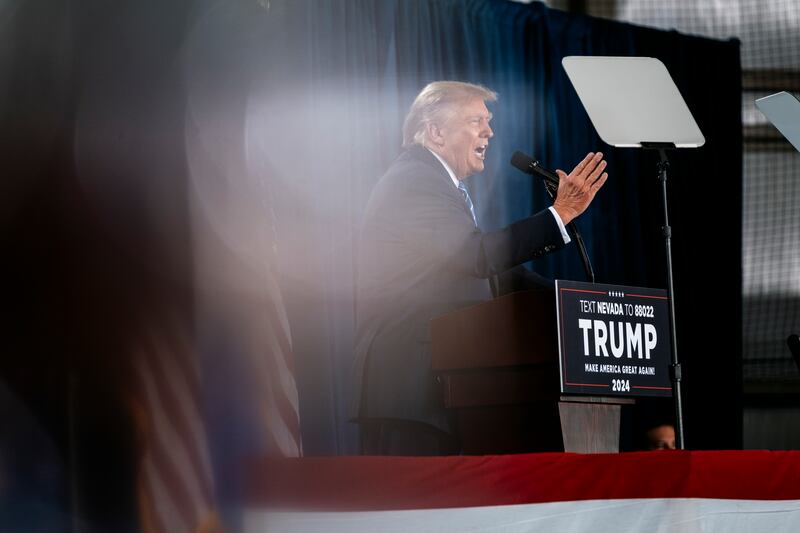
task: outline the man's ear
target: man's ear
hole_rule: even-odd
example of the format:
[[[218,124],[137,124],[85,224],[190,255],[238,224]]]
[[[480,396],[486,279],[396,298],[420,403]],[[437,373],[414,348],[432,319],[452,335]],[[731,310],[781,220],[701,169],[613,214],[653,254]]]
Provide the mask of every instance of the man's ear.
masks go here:
[[[435,146],[440,147],[444,145],[444,139],[440,127],[436,123],[430,122],[426,124],[426,133],[427,139],[431,144]]]

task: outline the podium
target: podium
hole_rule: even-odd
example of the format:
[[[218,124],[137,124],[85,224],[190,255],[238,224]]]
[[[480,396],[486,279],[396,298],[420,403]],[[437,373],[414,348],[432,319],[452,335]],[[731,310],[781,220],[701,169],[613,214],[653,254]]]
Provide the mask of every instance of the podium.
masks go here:
[[[441,386],[445,407],[453,412],[457,420],[463,453],[468,455],[563,451],[586,453],[615,452],[619,450],[619,430],[621,405],[634,403],[632,399],[560,395],[557,334],[554,291],[545,290],[513,293],[435,318],[431,321],[432,367]]]

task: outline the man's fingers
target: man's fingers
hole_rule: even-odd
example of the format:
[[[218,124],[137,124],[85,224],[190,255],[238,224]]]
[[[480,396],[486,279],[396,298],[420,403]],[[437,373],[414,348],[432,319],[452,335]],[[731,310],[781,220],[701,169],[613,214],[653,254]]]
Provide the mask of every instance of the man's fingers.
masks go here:
[[[603,171],[607,167],[607,163],[603,158],[602,152],[592,153],[590,152],[575,168],[569,176],[562,169],[557,169],[556,172],[560,180],[571,183],[570,187],[576,187],[573,194],[578,193],[578,190],[591,193],[591,198],[603,185],[608,177],[608,173]]]
[[[603,185],[606,181],[608,177],[608,174],[604,172],[597,180],[593,183],[592,188],[595,192],[599,190]]]
[[[591,151],[575,168],[572,174],[576,177],[580,177],[583,181],[590,179],[594,180],[600,174],[593,175],[597,168],[603,161],[603,156],[602,152],[593,153]]]
[[[591,161],[595,154],[591,152],[573,169],[572,175],[580,174],[589,162]]]
[[[601,161],[594,169],[587,179],[590,183],[594,183],[599,177],[603,171],[603,170],[607,165],[607,161]]]
[[[603,163],[603,155],[601,152],[597,152],[589,161],[583,170],[582,174],[584,180],[594,179],[593,177],[594,173],[599,166]]]

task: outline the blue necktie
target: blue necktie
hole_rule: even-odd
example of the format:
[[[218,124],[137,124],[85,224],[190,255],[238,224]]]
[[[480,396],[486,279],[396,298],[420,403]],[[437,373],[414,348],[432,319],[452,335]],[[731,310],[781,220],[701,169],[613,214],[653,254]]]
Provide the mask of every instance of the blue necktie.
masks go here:
[[[459,190],[462,194],[471,214],[475,227],[478,227],[473,203],[465,186],[462,182],[459,182],[458,185]]]

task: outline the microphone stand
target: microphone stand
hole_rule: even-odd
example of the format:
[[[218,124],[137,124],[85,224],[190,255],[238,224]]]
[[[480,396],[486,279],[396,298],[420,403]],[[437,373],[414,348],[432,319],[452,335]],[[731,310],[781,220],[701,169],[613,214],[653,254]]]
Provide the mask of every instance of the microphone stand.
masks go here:
[[[567,226],[569,230],[571,230],[575,238],[586,275],[590,283],[595,283],[595,277],[582,236],[574,222],[570,222]]]
[[[595,283],[595,276],[586,248],[583,238],[574,221],[570,221],[567,225],[568,230],[572,232],[576,242],[586,276],[590,283]],[[544,185],[547,192],[551,199],[555,200],[557,193],[557,186],[543,178]]]

